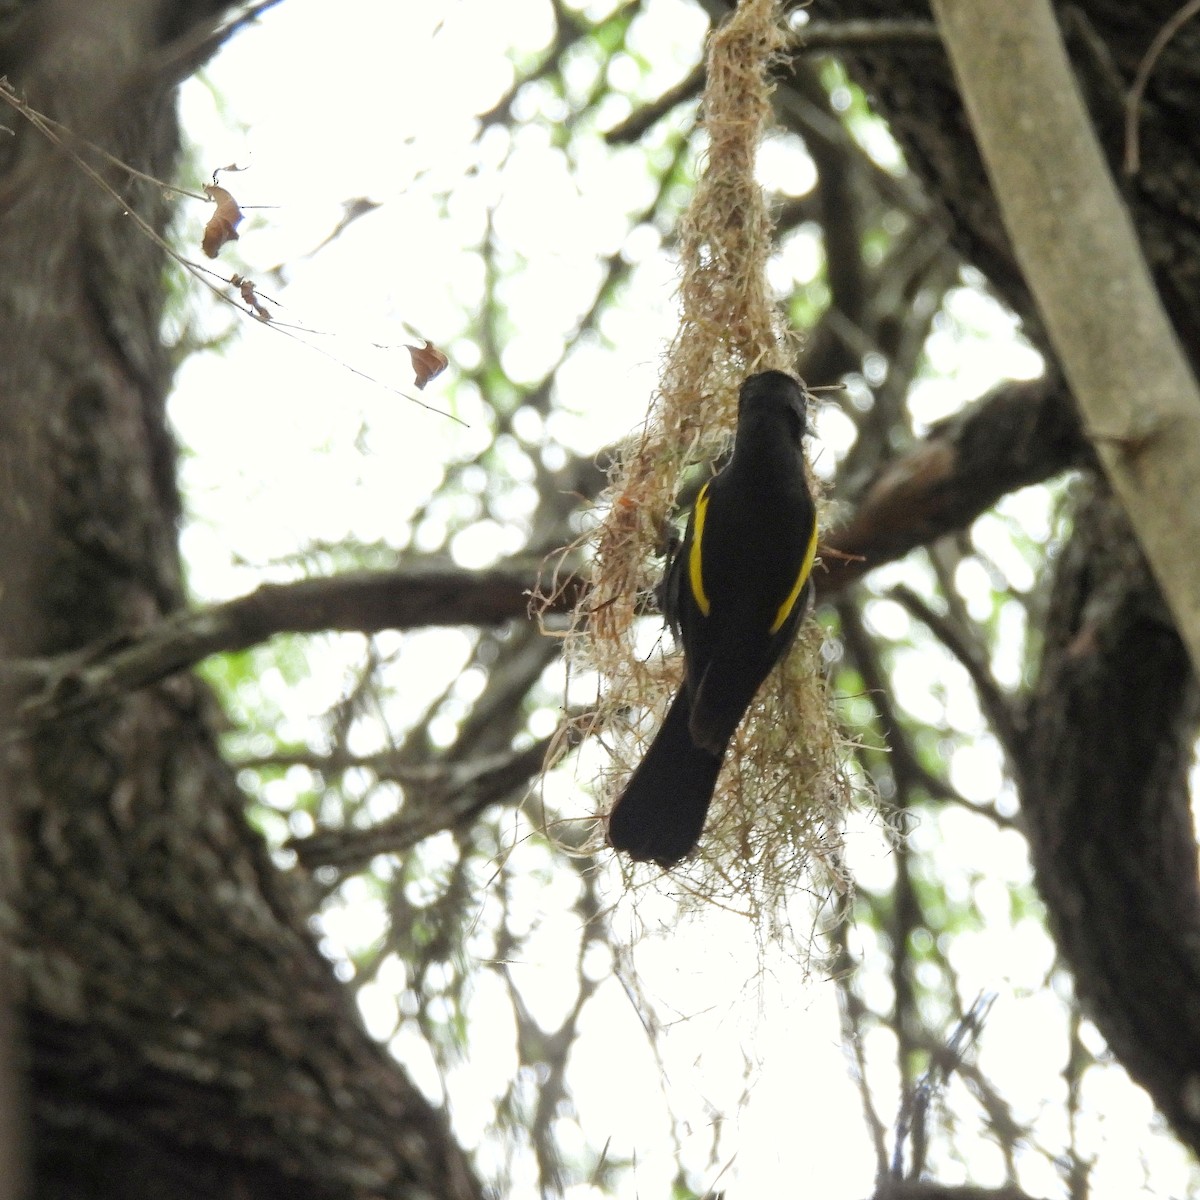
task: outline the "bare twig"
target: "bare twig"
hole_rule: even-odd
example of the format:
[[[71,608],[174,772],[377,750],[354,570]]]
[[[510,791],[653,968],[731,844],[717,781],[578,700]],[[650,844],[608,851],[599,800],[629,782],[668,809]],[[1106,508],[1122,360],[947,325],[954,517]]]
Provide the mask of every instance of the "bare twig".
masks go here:
[[[604,140],[610,145],[621,145],[636,142],[655,124],[675,108],[700,96],[706,77],[706,66],[701,62],[686,76],[654,100],[636,109],[626,118],[604,133]]]
[[[871,1012],[854,986],[854,973],[858,964],[849,944],[848,933],[851,915],[849,893],[839,900],[837,916],[830,934],[834,947],[833,974],[838,989],[840,1019],[843,1045],[852,1057],[855,1083],[875,1153],[877,1182],[885,1179],[888,1172],[887,1130],[874,1102],[867,1080],[868,1075],[865,1045],[865,1037],[871,1023]]]
[[[964,801],[948,782],[931,773],[920,761],[892,702],[890,685],[871,638],[864,625],[857,605],[850,599],[843,599],[836,606],[841,634],[851,661],[862,677],[869,698],[880,722],[880,731],[889,752],[888,760],[898,793],[902,798],[910,796],[914,788],[922,788],[931,798]]]
[[[930,21],[898,19],[852,20],[833,22],[812,21],[797,28],[788,47],[789,52],[798,54],[914,44],[939,45],[939,36],[935,25]],[[636,109],[625,119],[605,133],[605,141],[610,145],[629,144],[637,141],[655,124],[675,108],[698,97],[703,89],[706,77],[705,65],[701,62],[686,76],[654,100]]]
[[[379,854],[402,854],[425,839],[445,830],[462,829],[493,804],[518,801],[525,793],[530,781],[541,771],[547,753],[563,735],[558,731],[527,748],[460,763],[416,766],[388,763],[386,755],[379,756],[375,768],[379,777],[400,783],[405,789],[405,805],[397,815],[366,829],[347,827],[321,830],[309,836],[294,838],[286,844],[306,867],[333,866],[344,872],[359,869]]]
[[[963,1068],[963,1057],[980,1032],[995,999],[995,993],[980,994],[967,1013],[961,1018],[945,1043],[936,1048],[929,1066],[913,1092],[907,1094],[898,1121],[893,1152],[892,1179],[920,1179],[924,1169],[924,1150],[922,1144],[930,1106],[951,1075]],[[906,1168],[903,1162],[905,1143],[912,1139],[912,1158]]]
[[[424,401],[350,364],[312,341],[321,332],[298,324],[287,325],[278,321],[262,321],[260,313],[242,306],[213,281],[236,289],[241,281],[237,276],[227,278],[181,254],[101,175],[67,142],[80,140],[68,132],[60,134],[61,126],[22,100],[4,77],[0,77],[0,100],[16,110],[49,141],[65,153],[89,179],[120,206],[122,211],[155,246],[203,285],[222,303],[229,305],[242,316],[251,315],[261,324],[335,363],[339,367],[423,408],[465,426],[466,422],[452,413]],[[149,177],[102,151],[105,157],[128,174],[145,179]],[[97,150],[92,143],[84,142],[85,146]],[[160,187],[168,187],[159,181],[151,180]]]
[[[1023,731],[1013,706],[995,680],[979,646],[972,642],[959,626],[939,613],[907,586],[899,585],[888,594],[925,625],[962,665],[974,684],[981,706],[1009,760],[1018,779],[1022,777],[1026,766]]]
[[[1129,176],[1135,175],[1140,167],[1140,137],[1139,110],[1147,85],[1160,56],[1171,40],[1185,24],[1200,12],[1200,0],[1189,0],[1164,23],[1155,36],[1139,64],[1127,96],[1125,106],[1125,151],[1123,165],[1124,173]]]

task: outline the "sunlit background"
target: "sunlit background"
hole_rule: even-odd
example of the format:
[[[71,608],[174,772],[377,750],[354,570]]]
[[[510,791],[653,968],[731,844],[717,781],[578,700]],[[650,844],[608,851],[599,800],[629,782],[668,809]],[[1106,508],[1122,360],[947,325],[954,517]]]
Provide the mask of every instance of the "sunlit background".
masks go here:
[[[854,924],[828,939],[832,909],[808,913],[816,960],[805,962],[806,941],[764,947],[742,917],[709,906],[681,917],[668,885],[627,897],[612,855],[574,859],[536,833],[541,812],[575,819],[597,812],[602,747],[584,746],[524,805],[490,810],[467,837],[442,833],[399,855],[373,854],[353,873],[317,867],[322,945],[357,998],[364,1020],[435,1103],[442,1104],[485,1181],[504,1197],[685,1195],[862,1197],[871,1193],[877,1163],[864,1086],[890,1152],[911,1079],[902,1079],[896,1029],[882,1018],[898,1004],[888,924],[899,854],[925,916],[908,949],[911,1077],[980,996],[994,998],[965,1070],[935,1092],[927,1172],[942,1183],[998,1187],[1013,1178],[1032,1196],[1071,1195],[1070,1175],[1088,1163],[1092,1197],[1187,1194],[1195,1172],[1072,1004],[1035,896],[1011,784],[966,672],[892,592],[901,583],[936,605],[950,596],[981,629],[998,684],[1017,689],[1027,660],[1026,613],[1059,524],[1061,483],[1009,496],[946,553],[917,555],[872,574],[857,607],[885,670],[890,698],[928,766],[963,803],[926,803],[896,820],[867,681],[841,658],[843,714],[883,800],[864,799],[846,829],[848,862],[858,887]],[[559,474],[602,454],[644,419],[676,320],[673,227],[687,201],[697,148],[694,99],[669,111],[632,145],[608,145],[602,134],[688,76],[702,56],[708,16],[691,0],[580,4],[539,0],[428,0],[423,4],[286,0],[237,37],[181,94],[189,157],[182,184],[197,191],[218,168],[248,217],[213,269],[252,278],[279,328],[255,320],[179,272],[167,332],[184,354],[171,404],[188,512],[183,544],[192,592],[199,602],[236,596],[263,582],[437,554],[472,569],[569,541],[579,518],[548,520],[547,491]],[[405,634],[286,639],[208,665],[230,712],[229,750],[282,866],[296,863],[285,842],[331,827],[365,828],[402,810],[406,788],[378,765],[392,751],[411,764],[528,745],[556,728],[564,695],[563,667],[536,634],[445,628]],[[939,290],[903,405],[908,436],[919,436],[1003,378],[1035,378],[1042,362],[976,276],[955,269]],[[771,282],[796,322],[815,322],[830,302],[821,225],[805,208],[818,174],[800,136],[781,130],[764,144],[759,173],[777,208],[799,206],[771,267]],[[817,471],[832,481],[858,440],[858,418],[887,383],[889,362],[868,352],[817,416]],[[816,60],[831,105],[863,152],[899,179],[905,168],[893,143],[831,61]],[[495,746],[473,721],[516,662],[530,678],[511,736]],[[426,337],[447,352],[450,369],[418,394],[405,345]],[[209,205],[184,202],[175,245],[195,260]],[[880,217],[863,258],[878,262],[910,226],[894,213]],[[861,1064],[845,1034],[856,1002]]]

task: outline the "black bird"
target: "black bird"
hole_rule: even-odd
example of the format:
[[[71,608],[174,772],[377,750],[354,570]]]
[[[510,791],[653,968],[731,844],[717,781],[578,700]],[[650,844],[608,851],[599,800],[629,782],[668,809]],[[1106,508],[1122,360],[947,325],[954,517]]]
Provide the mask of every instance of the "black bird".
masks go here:
[[[787,373],[769,370],[746,378],[740,389],[737,429],[731,459],[699,492],[682,543],[667,571],[662,591],[663,611],[685,653],[685,676],[659,732],[609,815],[608,842],[616,849],[669,869],[690,852],[699,840],[728,742],[764,679],[789,645],[812,599],[811,571],[817,544],[816,515],[805,472],[801,438],[808,432],[806,389]]]

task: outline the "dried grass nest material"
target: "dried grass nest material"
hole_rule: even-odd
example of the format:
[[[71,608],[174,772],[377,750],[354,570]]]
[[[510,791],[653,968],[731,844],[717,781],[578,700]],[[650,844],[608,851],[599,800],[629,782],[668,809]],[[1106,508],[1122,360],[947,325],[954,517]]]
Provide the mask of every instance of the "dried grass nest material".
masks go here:
[[[767,285],[766,269],[774,231],[754,170],[757,147],[770,116],[769,64],[780,51],[782,39],[775,0],[744,0],[711,41],[702,116],[708,140],[691,204],[680,226],[680,329],[664,360],[661,385],[643,428],[628,440],[610,471],[609,486],[598,502],[599,521],[582,540],[591,560],[591,581],[575,612],[565,649],[569,672],[596,671],[601,681],[595,708],[579,722],[602,736],[612,760],[599,784],[606,812],[658,727],[682,674],[682,658],[664,636],[647,658],[638,636],[664,568],[663,551],[685,475],[727,453],[736,423],[737,390],[745,375],[764,369],[792,370],[794,353]],[[671,873],[695,895],[737,906],[756,918],[781,911],[781,902],[798,889],[840,882],[840,829],[849,794],[823,661],[821,629],[811,620],[802,628],[790,652],[767,680],[731,745],[697,855]]]

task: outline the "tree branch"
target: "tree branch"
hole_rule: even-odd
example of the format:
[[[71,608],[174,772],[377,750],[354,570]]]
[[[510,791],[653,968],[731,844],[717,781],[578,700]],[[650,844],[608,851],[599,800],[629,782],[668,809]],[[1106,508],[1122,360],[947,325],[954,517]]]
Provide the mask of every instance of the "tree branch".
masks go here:
[[[1087,448],[1063,386],[1044,380],[1002,384],[966,410],[934,427],[923,443],[899,459],[889,463],[864,494],[851,518],[823,534],[822,543],[851,558],[827,557],[814,576],[819,596],[834,594],[873,569],[955,530],[963,529],[1006,493],[1044,480],[1087,459]]]
[[[286,843],[305,867],[333,866],[345,872],[360,869],[378,854],[402,854],[432,834],[468,825],[487,807],[522,794],[530,779],[540,771],[549,752],[569,733],[563,728],[527,748],[450,765],[395,765],[382,755],[369,763],[380,777],[398,781],[405,789],[405,806],[401,812],[366,829],[340,828],[319,831]]]
[[[468,571],[443,562],[413,564],[388,571],[359,572],[282,584],[266,584],[247,595],[212,607],[178,613],[137,637],[44,662],[17,661],[0,668],[0,682],[17,688],[39,679],[41,687],[17,706],[15,714],[22,723],[31,726],[113,699],[194,665],[213,654],[243,650],[282,633],[358,632],[366,633],[440,625],[493,625],[528,616],[530,592],[537,583],[541,562],[530,558],[479,571]],[[571,578],[558,591],[550,612],[569,610],[580,583]]]
[[[1029,1194],[1014,1186],[1007,1186],[995,1189],[968,1185],[944,1185],[928,1180],[893,1180],[889,1179],[880,1184],[871,1200],[1034,1200]]]
[[[213,654],[241,651],[283,633],[376,632],[451,625],[493,626],[529,617],[529,598],[537,585],[544,561],[529,557],[473,572],[443,561],[413,563],[393,570],[369,571],[262,586],[246,596],[198,610],[180,612],[144,632],[53,659],[15,660],[0,664],[0,686],[17,695],[13,716],[27,728],[102,704],[192,667]],[[819,596],[832,596],[877,567],[968,524],[1009,491],[1044,480],[1085,459],[1086,449],[1063,389],[1043,381],[1004,384],[962,413],[935,427],[926,441],[889,467],[868,488],[853,517],[825,534],[823,544],[850,558],[828,554],[815,576]],[[580,575],[558,580],[547,614],[569,613],[586,583]]]
[[[794,30],[792,48],[802,51],[847,50],[858,47],[899,46],[914,44],[936,44],[940,42],[940,36],[936,25],[929,20],[900,18],[896,19],[852,19],[833,21],[812,20]]]

